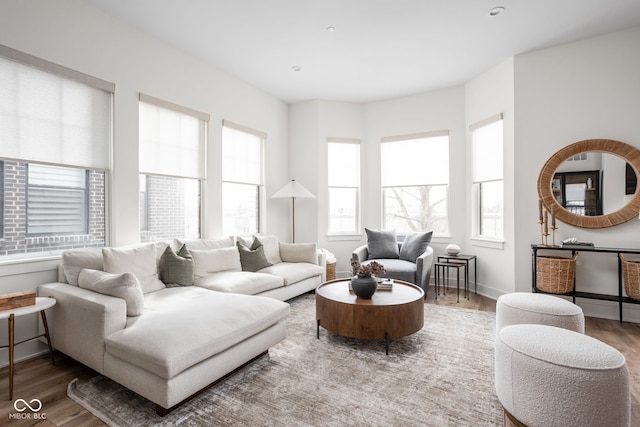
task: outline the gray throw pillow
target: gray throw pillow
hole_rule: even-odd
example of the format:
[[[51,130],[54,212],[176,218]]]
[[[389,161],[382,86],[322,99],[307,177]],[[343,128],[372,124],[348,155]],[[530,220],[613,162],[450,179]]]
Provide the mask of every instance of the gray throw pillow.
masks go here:
[[[429,245],[432,238],[433,230],[428,232],[424,232],[414,233],[406,236],[401,246],[399,255],[400,259],[413,262],[415,263],[417,258],[426,250]]]
[[[399,252],[395,230],[373,230],[365,228],[367,239],[368,259],[399,259]]]
[[[193,284],[194,280],[194,271],[195,267],[193,257],[184,243],[181,248],[177,253],[169,245],[165,250],[160,258],[159,265],[160,279],[167,285],[189,286]]]
[[[239,241],[236,243],[240,256],[240,260],[242,271],[256,272],[261,269],[273,265],[267,261],[263,246],[256,238],[250,248],[247,247]]]

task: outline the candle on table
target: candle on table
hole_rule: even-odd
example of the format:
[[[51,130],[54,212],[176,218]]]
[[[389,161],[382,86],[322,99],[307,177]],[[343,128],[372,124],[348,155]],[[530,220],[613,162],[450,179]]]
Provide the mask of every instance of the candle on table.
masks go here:
[[[543,206],[542,201],[543,200],[539,199],[539,222],[542,222],[543,220]]]
[[[548,211],[545,210],[544,213],[544,221],[543,219],[544,225],[544,230],[545,234],[548,234],[549,219],[548,218]]]

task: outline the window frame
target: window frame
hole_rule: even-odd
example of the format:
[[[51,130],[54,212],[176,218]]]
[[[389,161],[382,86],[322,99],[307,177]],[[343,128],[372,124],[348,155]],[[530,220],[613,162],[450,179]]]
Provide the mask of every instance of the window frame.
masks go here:
[[[502,112],[469,126],[471,137],[471,163],[472,171],[471,175],[472,197],[472,222],[471,227],[473,239],[478,239],[501,242],[504,241],[504,204],[505,200],[504,185],[504,116]],[[476,178],[476,158],[475,153],[477,149],[476,144],[478,144],[476,132],[482,129],[495,124],[501,122],[501,134],[502,138],[499,142],[499,150],[502,155],[500,165],[500,173],[498,177],[479,179]],[[502,182],[501,204],[502,208],[502,230],[501,234],[486,234],[484,228],[484,206],[482,194],[483,184]]]
[[[361,142],[359,139],[331,137],[327,139],[327,236],[348,236],[360,234],[361,220],[361,171],[360,167],[362,155],[361,150]],[[352,161],[352,167],[357,167],[357,186],[343,185],[330,185],[331,164],[332,160],[329,156],[330,149],[330,144],[349,144],[358,146],[358,157],[357,161]],[[355,190],[355,220],[354,229],[342,232],[331,230],[331,189],[350,189]]]
[[[58,257],[62,251],[74,248],[109,246],[110,206],[114,115],[113,108],[115,84],[5,46],[0,45],[3,74],[14,84],[9,85],[12,91],[0,108],[3,115],[4,143],[0,149],[0,218],[2,222],[0,233],[3,243],[0,262],[12,264]],[[86,229],[82,232],[28,232],[29,165],[48,165],[81,170],[85,172],[85,182],[83,215]],[[16,196],[18,203],[11,214],[5,212],[5,205]],[[16,132],[22,127],[13,125],[29,119],[30,132]],[[7,225],[16,231],[6,235]],[[28,109],[31,102],[39,108]],[[79,104],[82,108],[83,114],[77,114]]]
[[[258,182],[243,181],[239,179],[230,179],[225,176],[224,166],[223,165],[221,184],[221,211],[222,215],[220,224],[223,234],[240,235],[257,234],[261,233],[264,228],[265,218],[265,206],[266,202],[265,191],[265,165],[266,149],[268,134],[266,133],[225,119],[222,122],[222,151],[221,156],[223,164],[225,163],[225,147],[226,143],[225,134],[225,128],[246,134],[259,139],[259,157],[260,172],[258,176]],[[229,185],[244,185],[256,187],[256,209],[255,213],[256,225],[256,229],[247,233],[241,233],[236,230],[232,232],[225,227],[225,188]]]
[[[173,115],[178,115],[178,120],[196,120],[198,131],[196,138],[196,145],[184,147],[181,153],[188,153],[183,158],[195,160],[196,166],[187,170],[183,167],[174,168],[161,159],[157,159],[157,164],[146,163],[139,167],[138,183],[139,205],[138,209],[139,215],[138,221],[141,241],[155,241],[159,239],[174,238],[189,239],[202,237],[203,227],[203,184],[206,179],[207,172],[206,165],[206,147],[208,138],[207,131],[211,115],[178,104],[143,93],[139,93],[139,111],[145,108],[144,104],[156,109],[159,114],[163,112]],[[197,197],[195,201],[198,212],[197,216],[198,226],[197,235],[165,236],[167,230],[157,229],[151,229],[149,219],[151,204],[150,178],[183,180],[183,182],[190,181],[197,181]],[[160,152],[165,141],[158,140],[152,141],[148,138],[147,148],[156,149]],[[139,136],[143,131],[142,118],[139,114]],[[195,148],[197,155],[188,157],[189,148]],[[145,144],[140,142],[139,150],[143,149]],[[144,178],[144,191],[140,188],[142,184]],[[184,223],[185,232],[188,224]],[[141,202],[144,196],[144,207]],[[173,143],[174,147],[181,145]],[[139,159],[143,159],[142,152]],[[187,219],[186,212],[183,219]],[[161,234],[154,237],[154,233]],[[146,218],[141,217],[146,214]]]
[[[417,179],[410,184],[406,183],[402,185],[385,185],[384,180],[384,174],[381,178],[381,223],[384,228],[388,228],[386,210],[386,204],[385,191],[392,189],[430,187],[444,187],[446,205],[442,219],[445,226],[445,230],[435,230],[432,225],[421,231],[433,231],[434,236],[449,236],[449,220],[450,198],[450,170],[449,166],[450,158],[450,134],[449,130],[437,130],[410,134],[386,137],[381,138],[380,144],[381,154],[381,169],[384,168],[383,150],[382,148],[384,144],[390,144],[398,142],[405,142],[414,140],[446,137],[447,169],[445,174],[441,177],[432,181],[428,179],[421,180]],[[400,237],[407,235],[415,231],[398,230],[397,233]]]

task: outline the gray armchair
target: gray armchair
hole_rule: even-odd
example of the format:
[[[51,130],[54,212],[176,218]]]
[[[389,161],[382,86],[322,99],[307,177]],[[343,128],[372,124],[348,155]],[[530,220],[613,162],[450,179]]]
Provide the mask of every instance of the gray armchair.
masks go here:
[[[369,259],[369,251],[367,245],[363,245],[354,250],[352,254],[352,258],[362,264],[366,264],[375,260],[384,266],[387,273],[384,275],[387,277],[405,281],[418,285],[424,290],[426,299],[429,285],[433,261],[433,250],[431,246],[427,246],[426,250],[416,258],[415,262],[402,259]],[[402,251],[402,242],[398,242],[398,250]]]

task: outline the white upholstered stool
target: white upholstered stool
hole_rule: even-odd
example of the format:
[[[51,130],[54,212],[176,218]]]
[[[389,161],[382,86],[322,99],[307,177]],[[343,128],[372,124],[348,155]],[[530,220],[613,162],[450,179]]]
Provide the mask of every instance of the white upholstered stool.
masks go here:
[[[585,323],[582,309],[578,306],[567,300],[549,294],[520,292],[505,294],[499,297],[496,306],[496,332],[500,331],[503,327],[516,324],[541,324],[559,327],[582,333],[585,329]]]
[[[495,352],[495,382],[497,395],[505,410],[519,422],[529,427],[580,426],[630,426],[630,395],[629,374],[624,356],[614,348],[594,338],[566,329],[544,325],[523,324],[506,326],[497,333]]]

